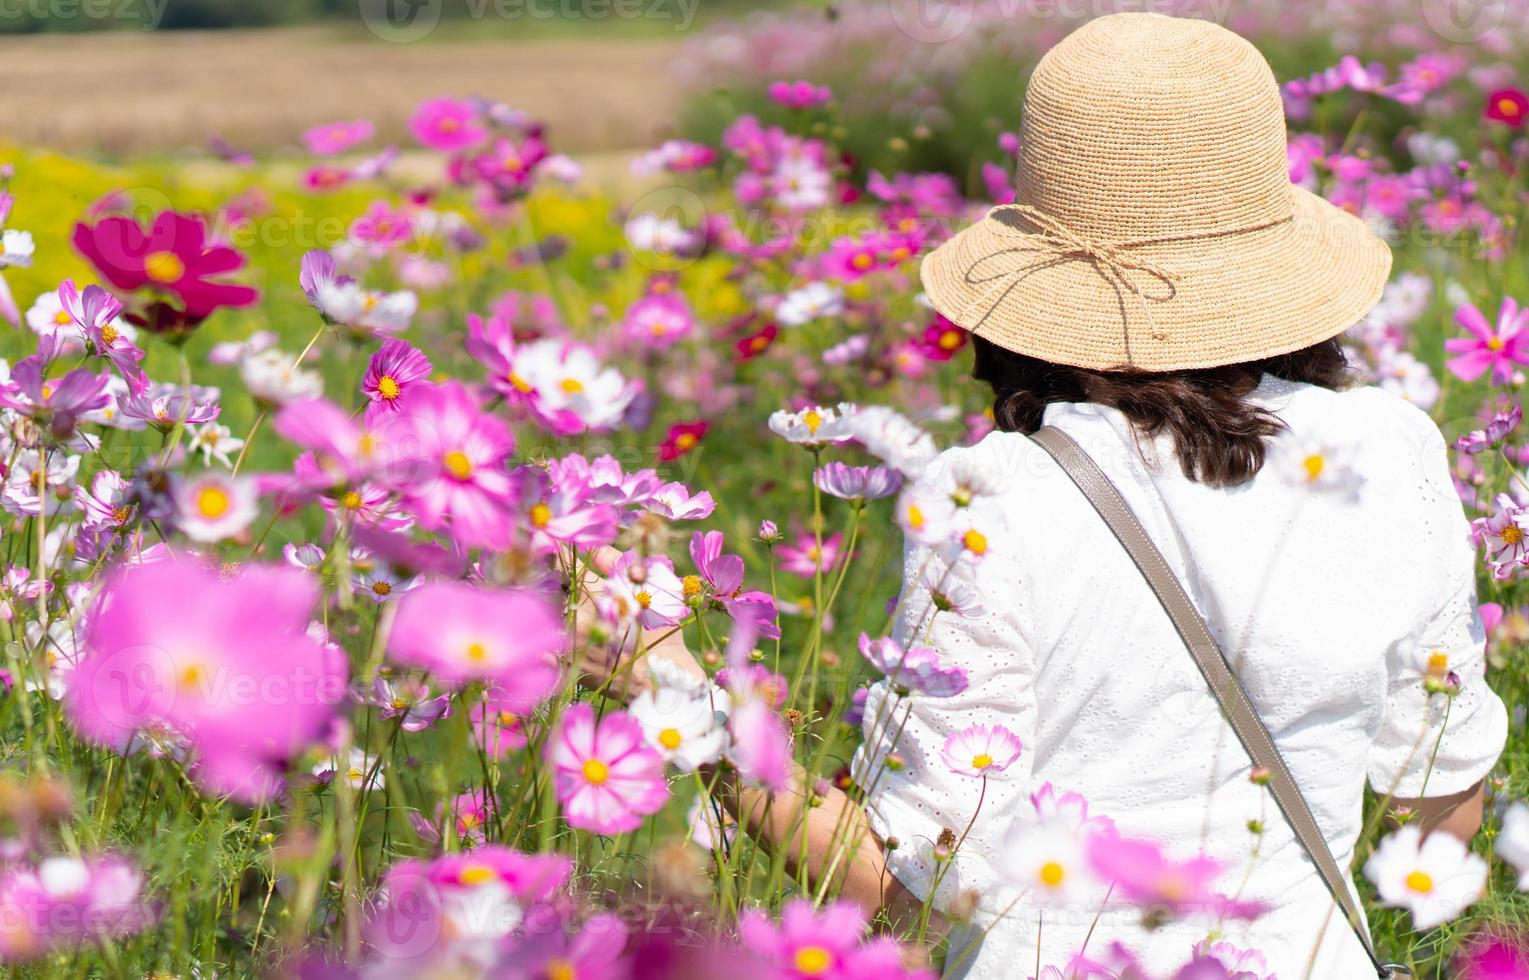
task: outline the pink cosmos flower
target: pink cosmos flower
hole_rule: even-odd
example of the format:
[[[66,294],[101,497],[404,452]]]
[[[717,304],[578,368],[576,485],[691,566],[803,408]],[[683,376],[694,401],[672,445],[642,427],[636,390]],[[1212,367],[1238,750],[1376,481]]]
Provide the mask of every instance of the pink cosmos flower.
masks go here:
[[[47,379],[45,375],[52,348],[50,339],[42,338],[39,344],[40,353],[24,358],[12,368],[9,382],[0,386],[0,405],[32,419],[62,440],[72,435],[80,418],[110,404],[106,389],[111,376],[82,369],[71,370],[62,379]]]
[[[1529,980],[1529,949],[1523,942],[1487,935],[1467,942],[1459,966],[1459,980]]]
[[[245,530],[258,514],[259,504],[256,486],[253,480],[210,470],[178,483],[174,495],[177,508],[175,526],[193,541],[208,543],[224,540]]]
[[[433,367],[426,355],[406,341],[391,339],[384,342],[370,360],[362,385],[362,390],[369,400],[366,415],[368,425],[374,424],[376,418],[387,413],[404,410],[408,403],[406,393],[428,379]]]
[[[500,758],[528,743],[521,712],[525,709],[501,687],[489,686],[471,710],[470,716],[476,741],[491,758]]]
[[[412,222],[408,214],[385,201],[379,200],[372,203],[365,212],[352,222],[348,234],[352,242],[378,250],[392,249],[405,244],[413,233]]]
[[[448,153],[464,150],[474,146],[487,138],[489,132],[479,123],[477,111],[470,102],[443,97],[428,99],[419,106],[409,124],[411,132],[422,145],[430,149]]]
[[[816,85],[807,81],[777,81],[769,84],[766,89],[766,93],[771,100],[792,109],[801,110],[818,107],[827,104],[832,98],[832,91],[828,85]]]
[[[791,574],[810,579],[819,572],[826,572],[835,567],[839,559],[843,535],[839,532],[823,537],[820,550],[816,537],[809,533],[803,532],[798,534],[794,545],[778,544],[775,549],[780,569]]]
[[[372,138],[376,129],[371,122],[364,120],[333,123],[313,127],[303,132],[303,139],[310,153],[322,156],[338,154]]]
[[[768,593],[743,589],[745,565],[739,556],[723,554],[724,536],[720,531],[694,532],[689,548],[691,556],[704,582],[711,587],[711,597],[736,624],[760,637],[773,639],[780,636],[775,596]]]
[[[137,394],[145,390],[149,382],[140,366],[145,354],[124,335],[115,322],[122,309],[121,303],[100,286],[90,284],[81,293],[70,278],[60,284],[57,293],[62,310],[79,329],[87,342],[90,353],[105,358],[116,368],[132,393]]]
[[[443,718],[450,716],[452,711],[450,694],[442,694],[432,698],[427,684],[412,678],[397,680],[388,676],[378,676],[368,691],[352,690],[352,697],[357,703],[378,708],[379,716],[384,719],[401,718],[399,725],[403,731],[416,732],[425,730]]]
[[[344,694],[346,666],[338,649],[317,643],[305,630],[320,593],[317,581],[305,572],[282,566],[249,565],[230,578],[191,559],[136,565],[112,574],[92,614],[64,705],[69,721],[86,738],[122,751],[136,732],[165,726],[189,740],[197,759],[191,775],[210,790],[253,803],[280,792],[286,763],[322,736]]]
[[[736,706],[728,719],[728,728],[731,736],[727,756],[742,777],[750,783],[778,792],[785,789],[789,778],[791,754],[790,736],[783,719],[762,695],[735,699]],[[735,678],[731,691],[741,691]]]
[[[1223,907],[1225,903],[1211,887],[1221,871],[1220,863],[1203,854],[1182,862],[1170,859],[1156,842],[1095,833],[1086,839],[1088,862],[1102,879],[1113,882],[1115,895],[1141,906],[1161,909],[1175,914]]]
[[[574,978],[578,980],[622,980],[632,974],[629,965],[621,961],[627,947],[627,928],[618,914],[607,913],[594,916],[571,930],[561,927],[524,933],[501,957],[496,965],[507,976]]]
[[[669,482],[658,487],[644,503],[645,508],[670,520],[700,520],[710,516],[716,504],[709,491],[694,493],[681,482]]]
[[[250,287],[223,282],[212,278],[240,270],[246,258],[232,247],[208,241],[206,227],[201,218],[166,210],[158,215],[147,231],[128,217],[110,215],[93,226],[77,223],[72,240],[76,248],[117,289],[130,292],[145,289],[154,295],[175,297],[181,306],[176,312],[157,304],[152,313],[128,317],[152,330],[177,329],[194,326],[221,307],[241,308],[255,304],[260,294]]]
[[[910,970],[896,941],[878,939],[862,944],[867,924],[863,914],[851,902],[837,901],[815,910],[810,900],[794,899],[784,905],[778,926],[760,910],[750,909],[739,919],[739,930],[745,948],[771,969],[771,975],[792,980],[811,978],[830,980],[855,980],[913,978],[932,980],[933,974],[926,970]]]
[[[638,300],[628,309],[622,324],[623,334],[638,344],[653,349],[665,349],[685,339],[695,331],[695,319],[683,297],[676,293],[649,294]]]
[[[13,963],[30,960],[92,941],[108,940],[142,931],[154,918],[142,893],[143,877],[130,861],[114,855],[107,854],[84,857],[54,856],[34,867],[14,866],[0,876],[0,960]]]
[[[407,413],[400,414],[390,430],[407,466],[396,467],[395,485],[404,495],[406,505],[428,530],[448,530],[464,546],[502,548],[511,540],[510,508],[513,503],[510,475],[504,467],[514,448],[513,436],[503,421],[482,411],[474,397],[456,381],[437,386],[420,384]]]
[[[120,414],[131,419],[138,419],[163,432],[168,432],[178,424],[196,425],[218,419],[220,412],[218,389],[151,382],[144,392],[123,398],[119,401]]]
[[[669,796],[662,757],[646,744],[640,723],[624,711],[611,712],[598,722],[590,705],[581,703],[567,709],[547,748],[547,759],[554,768],[554,787],[568,825],[606,835],[635,830],[646,816],[661,809]]]
[[[1485,428],[1471,431],[1457,439],[1455,448],[1461,452],[1471,455],[1478,454],[1494,447],[1501,443],[1518,428],[1523,416],[1523,407],[1515,403],[1509,411],[1495,413]]]
[[[902,485],[902,478],[898,473],[885,467],[874,466],[851,466],[835,461],[819,468],[813,473],[814,484],[822,491],[832,496],[854,501],[862,501],[882,498],[896,493]]]
[[[1500,581],[1510,578],[1518,571],[1529,566],[1529,508],[1522,507],[1510,494],[1502,493],[1495,498],[1495,512],[1489,517],[1475,519],[1471,526],[1475,540],[1486,548],[1486,559],[1496,579]]]
[[[904,649],[895,639],[888,637],[873,639],[863,632],[859,639],[859,648],[863,657],[888,678],[901,693],[918,692],[934,697],[952,697],[962,692],[968,687],[968,678],[964,669],[955,665],[945,665],[935,650],[922,646],[915,646]]]
[[[480,788],[460,794],[448,804],[445,800],[437,803],[433,822],[417,812],[409,813],[410,823],[423,840],[436,844],[440,844],[450,831],[451,838],[466,850],[482,844],[486,841],[485,827],[491,816],[486,795]]]
[[[480,588],[466,583],[435,581],[414,588],[401,599],[388,643],[388,654],[395,663],[426,669],[436,678],[455,683],[481,679],[496,682],[503,690],[503,696],[525,711],[548,695],[557,683],[557,657],[566,643],[561,615],[544,596],[525,590]]]
[[[1490,369],[1493,382],[1505,383],[1511,379],[1515,366],[1529,366],[1529,310],[1521,310],[1514,298],[1504,297],[1496,325],[1491,325],[1474,305],[1466,304],[1456,310],[1456,322],[1472,336],[1445,339],[1445,350],[1458,355],[1447,361],[1447,367],[1465,382],[1474,381]]]
[[[1022,745],[1012,731],[1001,725],[975,725],[951,734],[944,742],[941,752],[942,757],[951,771],[961,775],[984,778],[1001,774],[1020,757]]]

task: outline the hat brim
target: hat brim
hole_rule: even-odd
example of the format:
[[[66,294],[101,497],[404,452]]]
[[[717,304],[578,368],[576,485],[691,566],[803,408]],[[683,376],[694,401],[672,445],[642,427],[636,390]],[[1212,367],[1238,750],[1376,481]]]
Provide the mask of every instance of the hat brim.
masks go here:
[[[957,324],[1006,349],[1055,363],[1091,369],[1164,371],[1205,368],[1260,359],[1298,350],[1334,337],[1358,321],[1377,303],[1390,274],[1391,249],[1359,218],[1292,184],[1292,219],[1259,229],[1136,245],[1113,243],[1129,265],[1151,265],[1159,274],[1137,268],[1121,272],[1089,254],[1041,240],[1024,220],[1001,208],[953,237],[924,258],[920,270],[925,292],[934,308]]]

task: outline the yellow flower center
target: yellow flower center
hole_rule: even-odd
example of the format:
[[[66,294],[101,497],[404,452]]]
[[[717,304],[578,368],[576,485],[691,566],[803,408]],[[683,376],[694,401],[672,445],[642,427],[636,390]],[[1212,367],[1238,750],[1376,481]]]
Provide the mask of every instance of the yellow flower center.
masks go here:
[[[532,385],[516,373],[512,372],[508,376],[508,380],[513,387],[518,391],[522,393],[529,393],[532,389]]]
[[[658,735],[658,741],[665,748],[671,751],[678,749],[682,742],[682,737],[680,732],[676,728],[664,728]]]
[[[1326,466],[1325,458],[1320,454],[1315,453],[1305,457],[1302,464],[1308,482],[1314,482],[1320,478]]]
[[[925,523],[925,518],[920,508],[916,505],[909,505],[906,515],[906,519],[909,527],[916,530],[922,529]]]
[[[638,605],[643,609],[647,609],[651,607],[652,599],[652,594],[644,590],[635,593],[634,598]]]
[[[1519,114],[1519,107],[1515,100],[1505,97],[1498,100],[1498,109],[1504,115],[1511,116],[1515,116]]]
[[[459,481],[465,481],[470,477],[473,471],[473,465],[471,459],[463,452],[459,450],[454,450],[447,453],[443,458],[443,464],[450,476]]]
[[[1061,884],[1065,877],[1065,871],[1061,864],[1054,861],[1050,861],[1043,864],[1040,869],[1039,876],[1042,883],[1050,887],[1055,887]]]
[[[544,503],[537,503],[530,509],[529,516],[531,522],[534,527],[541,528],[545,527],[549,523],[552,517],[552,512],[549,506]]]
[[[1516,545],[1524,539],[1524,533],[1522,529],[1516,525],[1510,524],[1501,531],[1501,537],[1504,543],[1508,545]]]
[[[584,384],[577,378],[569,377],[563,379],[560,383],[560,387],[563,392],[572,395],[584,392]]]
[[[147,277],[162,284],[170,284],[178,281],[185,275],[185,266],[182,260],[172,252],[161,251],[150,254],[145,260],[144,271]]]
[[[1427,660],[1427,673],[1436,676],[1442,676],[1449,670],[1448,655],[1445,651],[1436,650],[1431,652]]]
[[[981,770],[991,766],[994,761],[990,754],[986,753],[982,753],[973,757],[972,762],[972,768]]]
[[[390,401],[396,399],[400,393],[400,387],[397,381],[391,375],[383,375],[379,380],[377,384],[378,392],[384,399]]]
[[[480,642],[473,642],[466,647],[465,654],[468,660],[475,663],[480,663],[487,659],[488,651],[485,645]]]
[[[832,955],[828,950],[820,946],[811,945],[799,948],[794,954],[793,961],[796,970],[802,974],[809,976],[818,976],[826,972],[832,964]]]
[[[1493,336],[1485,343],[1488,349],[1495,352],[1503,349],[1504,345],[1504,340],[1498,336]]]
[[[61,309],[53,316],[54,323],[59,326],[67,326],[73,321],[67,311]]]
[[[1405,883],[1409,890],[1421,894],[1428,894],[1432,892],[1434,887],[1433,879],[1427,872],[1420,870],[1414,870],[1406,876]]]
[[[177,677],[177,682],[182,691],[191,691],[203,684],[207,675],[206,668],[198,663],[193,663],[182,668]]]
[[[700,594],[702,590],[702,581],[699,576],[693,575],[687,575],[682,580],[682,589],[683,595],[687,598],[692,598]]]
[[[577,975],[573,964],[561,957],[553,957],[545,964],[544,971],[547,980],[576,980]]]
[[[109,346],[113,345],[119,336],[117,329],[109,324],[101,326],[100,333],[102,342],[105,346]]]
[[[969,529],[962,536],[962,542],[966,549],[979,556],[985,554],[988,544],[985,535],[974,529]]]
[[[808,428],[811,433],[815,434],[823,421],[822,417],[816,410],[809,410],[803,416],[802,421]]]
[[[686,452],[693,448],[699,441],[698,437],[691,433],[683,433],[676,437],[675,441],[675,445],[678,450],[682,452]]]
[[[351,490],[344,493],[340,499],[341,504],[346,508],[352,510],[359,509],[362,505],[363,499],[359,492],[354,490]]]
[[[851,264],[854,269],[861,271],[868,269],[873,265],[874,261],[871,255],[864,253],[860,253],[851,258]]]
[[[227,492],[219,486],[208,486],[200,489],[197,494],[196,505],[199,514],[205,519],[215,519],[223,516],[230,510],[231,500]]]
[[[371,586],[372,592],[379,596],[386,596],[391,594],[392,588],[388,582],[382,581],[375,581]]]
[[[594,785],[602,785],[609,779],[609,768],[607,764],[599,759],[592,758],[585,761],[582,766],[582,773],[587,782]]]
[[[463,868],[459,875],[459,879],[462,884],[472,886],[482,885],[494,880],[497,876],[493,869],[485,865],[475,864]]]

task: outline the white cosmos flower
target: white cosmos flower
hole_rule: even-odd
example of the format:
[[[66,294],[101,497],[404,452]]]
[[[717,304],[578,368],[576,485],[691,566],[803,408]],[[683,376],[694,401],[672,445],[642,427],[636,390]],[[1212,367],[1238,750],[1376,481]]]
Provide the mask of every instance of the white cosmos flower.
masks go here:
[[[551,412],[572,411],[588,429],[607,429],[615,427],[621,420],[635,393],[617,370],[602,365],[592,350],[582,345],[544,338],[525,346],[515,357],[516,373],[534,390],[541,404]]]
[[[846,423],[846,428],[852,438],[860,443],[870,453],[909,478],[918,477],[930,463],[936,459],[938,452],[932,437],[915,423],[893,409],[883,406],[868,406],[858,410]]]
[[[843,312],[844,298],[841,290],[826,282],[819,281],[807,284],[788,293],[782,298],[776,309],[776,318],[779,323],[788,326],[799,326],[816,319],[835,316]]]
[[[815,447],[846,442],[854,437],[849,424],[859,410],[854,404],[841,403],[834,407],[813,406],[796,412],[780,410],[771,414],[768,421],[769,430],[790,442],[809,447]]]
[[[35,249],[31,232],[7,228],[0,236],[0,268],[11,267],[27,268],[31,265]]]
[[[1518,884],[1519,890],[1529,890],[1529,806],[1520,801],[1512,804],[1504,814],[1501,831],[1494,844],[1496,854],[1511,863],[1520,873]]]
[[[180,483],[175,492],[177,514],[176,525],[188,537],[197,542],[216,542],[233,536],[246,529],[258,514],[258,491],[253,479],[208,471]]]
[[[275,405],[319,397],[323,393],[322,378],[318,373],[305,370],[295,364],[291,355],[272,347],[247,356],[240,364],[241,376],[250,394],[261,401]]]
[[[1448,833],[1434,833],[1424,839],[1417,825],[1404,826],[1381,841],[1375,852],[1365,864],[1365,875],[1374,882],[1383,904],[1409,909],[1416,929],[1428,929],[1456,918],[1481,895],[1487,881],[1488,869],[1486,862],[1468,850],[1464,843]]]
[[[201,453],[205,464],[214,461],[225,467],[231,466],[230,453],[239,451],[244,446],[244,440],[233,437],[229,428],[214,421],[209,421],[191,430],[188,448],[192,451]]]
[[[665,218],[646,211],[632,216],[625,225],[624,232],[629,246],[636,251],[649,251],[664,255],[674,255],[692,250],[700,244],[701,236],[697,233],[687,229],[674,218]]]
[[[1323,440],[1288,435],[1284,438],[1277,439],[1274,446],[1275,464],[1283,478],[1296,485],[1317,492],[1357,501],[1365,480],[1355,467],[1356,446],[1334,443]]]
[[[956,509],[949,496],[927,482],[916,481],[905,486],[898,497],[895,512],[895,519],[909,540],[922,545],[936,545],[948,541],[955,528]]]
[[[418,307],[417,297],[412,291],[404,290],[390,293],[368,290],[356,282],[332,280],[319,286],[316,296],[316,305],[323,314],[335,322],[381,334],[394,334],[407,329]]]
[[[375,758],[367,755],[365,751],[358,747],[352,747],[346,757],[333,756],[328,760],[315,765],[311,771],[313,775],[326,784],[338,777],[344,780],[353,790],[370,789],[381,789],[384,784],[383,776]],[[369,773],[372,774],[370,780],[366,779]]]
[[[726,744],[726,730],[719,723],[708,692],[698,696],[681,689],[656,686],[636,696],[630,706],[630,712],[639,722],[650,745],[667,760],[683,771],[692,771],[719,758]]]
[[[1008,883],[1024,891],[1028,901],[1055,906],[1075,906],[1079,903],[1097,901],[1104,887],[1093,873],[1086,856],[1087,828],[1062,814],[1034,821],[1015,821],[1007,833],[999,863],[1000,873]]]

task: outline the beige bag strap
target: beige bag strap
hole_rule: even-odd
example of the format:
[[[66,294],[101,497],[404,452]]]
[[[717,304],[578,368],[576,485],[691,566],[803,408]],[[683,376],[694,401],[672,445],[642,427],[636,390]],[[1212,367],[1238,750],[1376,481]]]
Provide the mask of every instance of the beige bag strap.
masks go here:
[[[1413,976],[1405,966],[1381,963],[1374,949],[1363,916],[1314,817],[1275,744],[1211,633],[1162,555],[1108,477],[1072,438],[1056,427],[1045,426],[1030,437],[1055,460],[1088,499],[1138,567],[1172,621],[1254,765],[1269,772],[1268,789],[1352,927],[1382,980],[1399,980]]]

